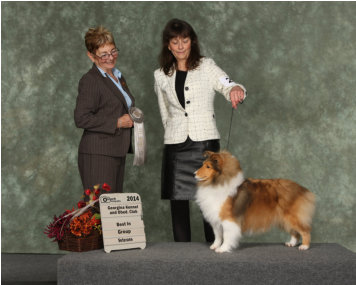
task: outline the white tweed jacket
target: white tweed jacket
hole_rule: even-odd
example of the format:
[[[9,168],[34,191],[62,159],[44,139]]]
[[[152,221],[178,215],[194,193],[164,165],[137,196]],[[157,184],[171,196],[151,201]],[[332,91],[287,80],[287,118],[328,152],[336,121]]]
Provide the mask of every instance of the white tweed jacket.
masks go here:
[[[184,142],[188,136],[194,141],[202,141],[214,139],[220,139],[220,135],[217,129],[216,124],[214,110],[214,101],[215,91],[219,92],[230,102],[229,91],[238,84],[246,93],[245,87],[230,80],[226,73],[218,67],[211,58],[202,58],[198,68],[187,73],[184,89],[185,101],[185,110],[181,105],[178,99],[175,89],[175,85],[176,71],[172,76],[168,76],[160,69],[155,70],[154,74],[155,82],[154,88],[157,95],[162,120],[165,132],[164,139],[164,144],[175,144]]]

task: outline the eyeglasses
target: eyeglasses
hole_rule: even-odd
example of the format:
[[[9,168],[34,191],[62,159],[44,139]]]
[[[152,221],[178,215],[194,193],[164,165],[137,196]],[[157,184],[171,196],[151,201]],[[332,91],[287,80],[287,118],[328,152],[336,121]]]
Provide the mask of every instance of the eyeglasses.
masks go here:
[[[95,56],[99,58],[103,61],[105,61],[109,59],[111,55],[114,59],[115,58],[118,56],[119,50],[120,49],[114,48],[115,49],[111,50],[111,53],[106,53],[100,56],[99,56],[95,54],[92,54]]]

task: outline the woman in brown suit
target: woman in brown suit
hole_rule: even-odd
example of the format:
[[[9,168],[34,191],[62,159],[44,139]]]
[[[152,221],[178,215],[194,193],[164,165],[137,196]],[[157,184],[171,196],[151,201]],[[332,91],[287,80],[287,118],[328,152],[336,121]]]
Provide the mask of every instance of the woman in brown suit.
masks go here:
[[[85,42],[88,57],[93,63],[92,68],[79,80],[78,94],[74,116],[75,123],[78,128],[84,129],[79,147],[78,160],[78,166],[84,189],[89,188],[96,184],[106,183],[111,186],[111,192],[123,192],[123,183],[126,153],[131,152],[131,130],[133,126],[133,122],[128,114],[130,107],[134,106],[134,100],[120,71],[115,67],[119,51],[116,46],[112,34],[105,28],[101,26],[94,28],[90,28],[85,35]]]

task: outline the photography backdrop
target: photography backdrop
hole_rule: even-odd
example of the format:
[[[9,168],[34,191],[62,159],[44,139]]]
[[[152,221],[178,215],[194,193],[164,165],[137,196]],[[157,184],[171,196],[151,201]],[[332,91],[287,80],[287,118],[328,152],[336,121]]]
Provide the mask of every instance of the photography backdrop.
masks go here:
[[[312,242],[336,242],[356,252],[355,232],[356,186],[356,95],[356,3],[287,2],[35,2],[1,2],[2,38],[1,62],[2,146],[1,206],[2,252],[43,253],[58,253],[58,248],[42,232],[54,216],[74,207],[81,198],[82,188],[77,166],[77,148],[83,131],[75,127],[73,117],[79,78],[91,68],[91,62],[87,57],[83,38],[87,29],[101,24],[112,31],[120,51],[117,66],[125,76],[139,108],[144,111],[149,160],[144,167],[132,167],[133,156],[128,156],[124,184],[125,192],[137,192],[142,196],[146,236],[149,242],[172,241],[169,201],[160,200],[160,173],[163,142],[163,129],[153,85],[153,72],[158,66],[162,30],[168,20],[175,17],[188,21],[197,32],[203,55],[210,57],[236,81],[246,86],[248,93],[247,101],[234,112],[229,150],[239,158],[246,177],[265,178],[290,178],[309,188],[317,196],[317,208],[313,223]],[[218,93],[215,102],[217,124],[221,134],[221,147],[226,147],[231,111],[231,105]],[[195,204],[191,203],[193,241],[203,241],[203,229],[201,215]],[[253,237],[244,237],[243,242],[284,242],[288,237],[277,229],[269,233]]]

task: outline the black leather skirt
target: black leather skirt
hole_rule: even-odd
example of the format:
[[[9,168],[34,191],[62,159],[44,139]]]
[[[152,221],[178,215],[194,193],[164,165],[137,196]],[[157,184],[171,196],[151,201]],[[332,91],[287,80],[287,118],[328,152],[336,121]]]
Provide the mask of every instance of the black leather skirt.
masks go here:
[[[193,200],[196,192],[196,186],[197,182],[194,176],[194,172],[200,168],[205,159],[203,153],[208,150],[216,152],[220,150],[220,145],[219,140],[211,140],[195,142],[188,137],[185,142],[177,144],[167,144],[164,146],[161,175],[161,199],[178,200]]]

